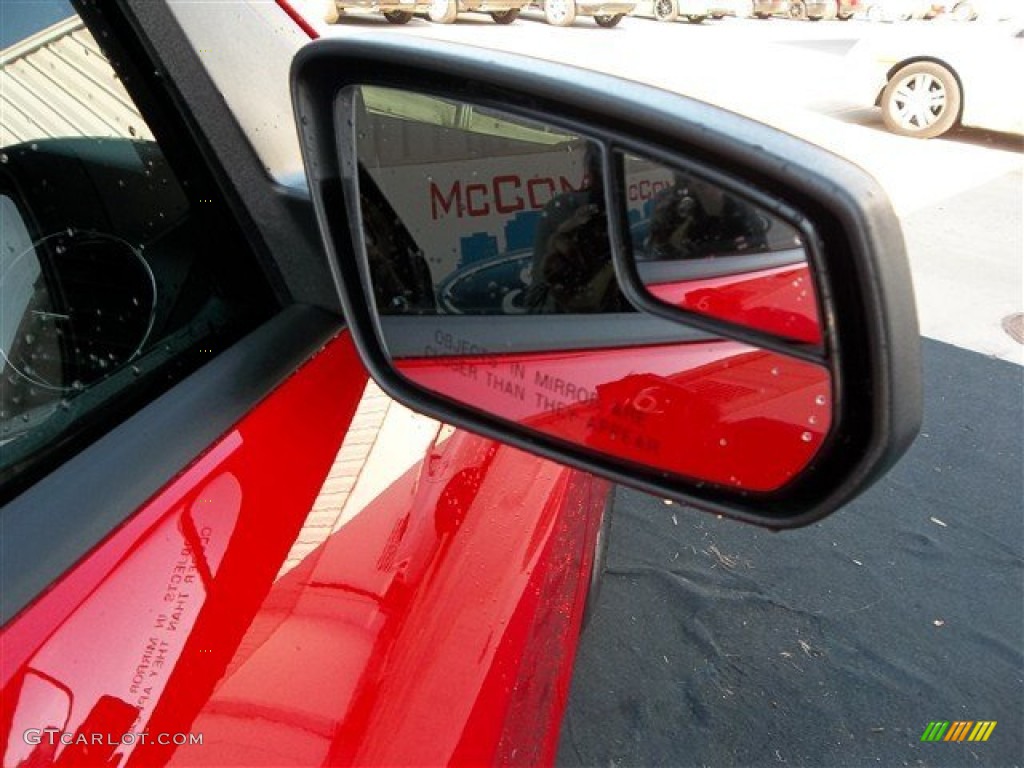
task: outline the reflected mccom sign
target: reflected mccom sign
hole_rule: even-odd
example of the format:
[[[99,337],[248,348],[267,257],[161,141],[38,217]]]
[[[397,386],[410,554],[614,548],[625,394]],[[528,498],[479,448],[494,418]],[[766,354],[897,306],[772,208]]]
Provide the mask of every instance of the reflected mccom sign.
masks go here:
[[[935,742],[939,741],[956,742],[968,741],[973,742],[979,742],[988,741],[998,721],[931,721],[920,738],[921,742]]]

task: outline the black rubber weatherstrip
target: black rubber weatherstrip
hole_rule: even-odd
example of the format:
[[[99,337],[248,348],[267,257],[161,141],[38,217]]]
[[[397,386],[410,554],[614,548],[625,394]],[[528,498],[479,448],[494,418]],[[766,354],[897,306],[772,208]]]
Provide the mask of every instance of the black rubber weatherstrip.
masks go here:
[[[0,622],[5,624],[246,414],[342,328],[339,316],[308,306],[293,306],[277,315],[4,506],[0,513]]]

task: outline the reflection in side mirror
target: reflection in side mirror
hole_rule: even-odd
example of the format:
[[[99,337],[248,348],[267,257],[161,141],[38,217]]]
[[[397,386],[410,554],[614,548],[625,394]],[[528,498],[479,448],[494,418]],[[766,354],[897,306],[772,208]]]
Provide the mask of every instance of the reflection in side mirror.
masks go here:
[[[612,253],[604,156],[598,143],[565,130],[489,109],[389,89],[359,88],[348,94],[354,109],[362,238],[383,342],[398,372],[421,387],[534,432],[625,462],[678,476],[750,491],[771,491],[786,485],[810,462],[829,433],[831,381],[826,367],[637,312],[621,291]],[[811,342],[819,339],[808,263],[795,229],[754,205],[699,178],[627,156],[623,181],[629,208],[615,214],[629,222],[630,253],[652,294],[661,300],[787,338]],[[793,297],[785,291],[795,282],[806,286]]]
[[[629,254],[650,297],[666,305],[721,319],[797,341],[821,344],[821,333],[815,288],[802,238],[794,226],[750,200],[692,171],[673,169],[627,154],[620,156],[624,167],[624,197],[627,207]]]

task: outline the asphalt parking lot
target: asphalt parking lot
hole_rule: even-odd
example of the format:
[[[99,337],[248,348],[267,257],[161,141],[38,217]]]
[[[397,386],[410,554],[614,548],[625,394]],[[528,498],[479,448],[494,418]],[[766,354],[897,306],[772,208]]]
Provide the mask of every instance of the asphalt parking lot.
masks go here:
[[[606,580],[593,621],[583,638],[560,750],[560,765],[636,765],[1021,765],[1024,749],[1024,348],[1002,329],[1005,319],[1024,310],[1024,155],[1018,138],[966,129],[929,143],[896,137],[883,131],[879,114],[846,101],[841,86],[846,51],[861,37],[880,33],[885,24],[726,20],[695,26],[628,18],[609,31],[581,18],[572,29],[554,29],[530,13],[509,28],[472,15],[444,27],[417,20],[396,29],[373,17],[348,20],[331,33],[419,35],[567,61],[650,83],[739,111],[814,141],[860,164],[880,180],[901,218],[913,270],[924,344],[926,409],[923,432],[905,459],[869,493],[826,521],[800,531],[773,535],[621,489],[616,499]],[[995,720],[999,724],[985,744],[921,744],[920,735],[932,720]]]
[[[922,434],[904,460],[869,492],[822,523],[797,531],[773,535],[620,488],[609,543],[608,567],[595,614],[581,645],[557,762],[565,766],[1014,766],[1022,763],[1024,608],[1022,597],[1022,496],[1021,370],[1018,366],[927,339],[924,344],[926,409]],[[920,743],[925,726],[933,720],[997,720],[992,737],[984,744]]]

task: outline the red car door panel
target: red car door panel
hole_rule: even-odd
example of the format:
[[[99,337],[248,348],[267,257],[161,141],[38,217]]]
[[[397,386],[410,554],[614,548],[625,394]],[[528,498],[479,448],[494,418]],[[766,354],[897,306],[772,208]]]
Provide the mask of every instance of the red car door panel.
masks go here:
[[[316,503],[328,487],[339,450],[366,382],[348,336],[342,333],[3,629],[4,764],[155,764],[208,765],[503,762],[528,745],[534,752],[529,762],[551,762],[567,689],[606,484],[469,434],[447,430],[424,459],[349,519]],[[185,733],[202,734],[202,745],[174,744]],[[310,538],[320,542],[309,552],[301,547]],[[60,734],[34,732],[59,727]]]

